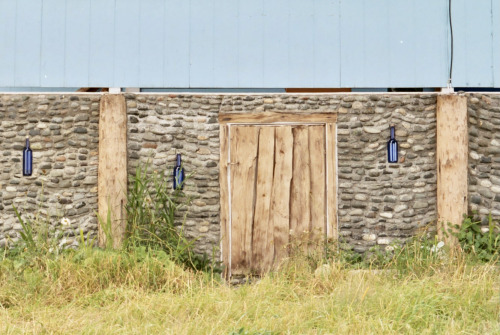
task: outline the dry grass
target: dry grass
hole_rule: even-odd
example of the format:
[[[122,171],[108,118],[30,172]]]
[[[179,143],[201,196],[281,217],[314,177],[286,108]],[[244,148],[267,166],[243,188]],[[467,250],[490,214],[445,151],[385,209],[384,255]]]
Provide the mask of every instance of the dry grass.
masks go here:
[[[500,334],[500,300],[498,267],[493,265],[468,265],[462,260],[442,261],[433,265],[431,270],[418,273],[393,270],[353,270],[338,262],[333,262],[314,272],[306,261],[297,258],[284,266],[281,271],[268,276],[253,284],[231,287],[209,276],[185,271],[170,262],[152,257],[135,258],[118,252],[102,252],[86,251],[86,256],[76,260],[73,254],[34,263],[20,271],[11,261],[3,261],[0,271],[0,334],[230,334],[234,333],[249,334]]]

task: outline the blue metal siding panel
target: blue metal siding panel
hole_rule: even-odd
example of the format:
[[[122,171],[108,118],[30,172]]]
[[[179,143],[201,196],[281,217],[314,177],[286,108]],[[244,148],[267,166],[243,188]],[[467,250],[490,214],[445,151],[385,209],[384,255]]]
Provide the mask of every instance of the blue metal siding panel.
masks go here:
[[[307,2],[300,0],[290,0],[288,5],[289,17],[289,39],[288,48],[289,64],[288,87],[314,87],[314,70],[315,50],[314,13],[315,9],[313,1]]]
[[[163,87],[189,87],[190,61],[190,5],[190,1],[186,0],[168,0],[165,5],[164,40],[165,52],[163,56]]]
[[[151,86],[158,87],[163,86],[163,69],[164,43],[163,32],[164,10],[165,0],[149,0],[140,2],[140,34],[139,41],[140,45],[139,52],[139,83],[139,87]]]
[[[213,29],[214,13],[214,0],[191,0],[190,23],[190,87],[210,87],[213,80],[213,51],[214,33]]]
[[[388,74],[386,81],[387,84],[394,82],[406,82],[408,87],[415,85],[416,69],[415,63],[416,59],[416,45],[419,38],[414,38],[415,30],[416,26],[414,14],[413,3],[407,0],[396,2],[387,8],[384,16],[388,23],[384,33],[388,38],[386,46],[388,53],[387,61],[384,67]],[[399,15],[404,12],[406,15]]]
[[[446,87],[449,68],[449,46],[448,9],[448,5],[446,1],[436,1],[428,0],[426,1],[414,1],[413,14],[415,24],[414,31],[419,37],[415,42],[414,55],[415,81],[414,83],[415,87]],[[391,77],[392,84],[398,82]]]
[[[275,0],[264,3],[265,16],[263,18],[264,39],[263,44],[263,85],[266,87],[287,87],[289,67],[288,47],[289,41],[289,12],[283,9],[288,7],[288,0]]]
[[[5,86],[14,85],[15,79],[15,55],[16,37],[15,31],[16,23],[16,9],[17,1],[11,0],[0,0],[0,75],[0,87]]]
[[[15,58],[16,65],[15,66],[16,75],[14,83],[14,86],[40,86],[40,71],[41,31],[41,22],[42,0],[18,0],[17,3],[16,37]]]
[[[89,81],[88,85],[91,87],[111,86],[114,81],[113,75],[114,53],[115,0],[91,0],[90,7],[90,38],[89,71]]]
[[[90,39],[90,1],[72,0],[66,0],[66,24],[65,49],[64,86],[77,86],[88,87],[89,79]]]
[[[115,45],[114,68],[114,84],[109,86],[120,87],[137,87],[139,83],[139,58],[140,54],[139,47],[139,29],[140,7],[139,2],[142,0],[117,0],[115,7],[115,28],[114,41]]]
[[[239,1],[238,41],[237,46],[239,51],[238,56],[239,87],[264,87],[264,75],[263,71],[264,65],[264,9],[263,0],[249,2],[251,1]]]
[[[362,41],[357,41],[363,43],[365,52],[361,55],[363,64],[364,74],[363,82],[352,86],[361,87],[390,86],[390,70],[392,65],[405,60],[398,58],[395,61],[390,58],[395,46],[390,39],[391,33],[391,22],[393,18],[391,14],[391,10],[396,10],[397,6],[404,7],[402,16],[407,20],[405,28],[400,27],[404,25],[396,24],[400,34],[404,37],[406,43],[402,50],[408,49],[411,42],[406,39],[407,31],[411,29],[411,19],[407,13],[407,6],[402,5],[400,1],[389,4],[387,2],[381,3],[364,0],[362,7],[362,15],[356,15],[364,21],[359,23],[364,29]],[[412,69],[410,67],[405,74],[397,77],[409,80],[413,77],[411,73]],[[349,52],[357,52],[354,50],[346,50]],[[404,5],[406,0],[402,0]]]
[[[389,0],[376,2],[368,0],[271,0],[51,0],[0,0],[0,86],[64,86],[237,87],[423,87],[446,85],[449,62],[449,31],[447,17],[447,1],[423,0]],[[455,35],[454,86],[499,86],[500,70],[500,0],[452,0]]]
[[[493,87],[500,87],[500,13],[500,1],[492,1],[492,25],[493,29],[492,34],[492,42],[493,46],[492,48],[493,70]]]
[[[42,30],[41,53],[41,70],[40,75],[42,87],[59,87],[64,86],[65,49],[66,9],[66,3],[59,0],[44,0],[42,12]]]
[[[340,0],[324,1],[315,0],[314,3],[314,12],[315,16],[314,25],[315,38],[314,43],[314,57],[312,61],[314,65],[314,85],[317,87],[340,87]]]
[[[418,2],[406,0],[397,1],[377,2],[366,0],[357,0],[341,3],[341,65],[342,79],[341,86],[346,87],[399,87],[440,86],[446,83],[446,64],[442,61],[447,50],[446,35],[446,13],[447,7],[442,2],[427,0]],[[428,79],[422,80],[422,72]]]
[[[455,1],[453,4],[452,19],[453,17],[454,46],[454,50],[453,54],[454,58],[453,67],[453,84],[460,86],[468,86],[467,79],[467,72],[469,71],[467,65],[467,46],[466,39],[468,27],[467,12],[466,8],[467,4],[463,1]]]
[[[367,51],[363,42],[364,38],[363,20],[361,13],[363,13],[363,3],[359,1],[351,1],[348,3],[341,1],[340,8],[340,16],[341,34],[340,38],[341,44],[341,87],[363,87],[365,79],[364,59],[364,55]],[[355,19],[361,14],[361,19]]]
[[[233,0],[219,0],[214,2],[213,13],[214,11],[213,34],[214,38],[213,43],[213,74],[212,87],[238,87],[238,71],[235,71],[238,64],[238,49],[234,47],[237,43],[238,37],[238,2]]]
[[[454,20],[454,65],[453,82],[454,86],[461,87],[465,86],[474,87],[488,87],[493,86],[492,31],[493,27],[491,17],[492,13],[491,0],[480,0],[472,2],[465,0],[455,0],[452,6],[452,13]]]

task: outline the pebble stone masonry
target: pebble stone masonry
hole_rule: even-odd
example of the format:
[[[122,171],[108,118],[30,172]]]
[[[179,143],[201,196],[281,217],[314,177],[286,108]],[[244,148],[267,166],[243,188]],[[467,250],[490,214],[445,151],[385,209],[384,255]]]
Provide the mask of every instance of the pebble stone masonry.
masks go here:
[[[70,226],[64,228],[64,234],[67,238],[61,243],[70,245],[78,243],[73,236],[78,236],[80,229],[91,239],[96,235],[97,229],[97,180],[98,146],[99,95],[46,95],[36,94],[24,95],[6,94],[0,96],[0,247],[4,246],[10,238],[13,242],[19,238],[17,231],[22,229],[13,211],[13,203],[23,216],[37,214],[40,218],[49,222],[54,227],[63,228],[60,221],[64,216],[70,220]],[[27,135],[30,139],[34,163],[33,173],[31,177],[22,177],[22,152]]]
[[[500,95],[472,94],[468,97],[469,137],[469,202],[470,210],[477,211],[484,221],[483,223],[487,224],[487,215],[491,213],[493,218],[500,219]]]
[[[166,94],[125,94],[128,122],[128,170],[131,175],[139,163],[149,162],[152,170],[164,170],[170,175],[176,152],[181,153],[186,172],[194,174],[187,182],[185,190],[194,200],[187,210],[185,229],[188,237],[196,238],[197,251],[218,254],[220,235],[219,212],[219,112],[312,111],[337,113],[338,187],[338,217],[340,238],[356,251],[363,252],[375,245],[385,246],[413,235],[417,229],[436,221],[436,94],[193,94]],[[0,246],[4,246],[8,239],[17,240],[20,227],[12,208],[13,203],[24,214],[40,213],[49,217],[52,225],[63,230],[68,237],[66,244],[78,243],[72,236],[77,235],[80,229],[94,237],[97,232],[97,187],[99,94],[0,94]],[[469,207],[484,216],[490,213],[500,219],[500,94],[468,94],[469,138]],[[30,137],[34,154],[34,172],[32,177],[21,177],[22,151],[26,135]],[[390,123],[395,124],[400,151],[398,164],[387,164],[386,149]],[[62,217],[70,218],[71,226],[63,229],[60,222]]]

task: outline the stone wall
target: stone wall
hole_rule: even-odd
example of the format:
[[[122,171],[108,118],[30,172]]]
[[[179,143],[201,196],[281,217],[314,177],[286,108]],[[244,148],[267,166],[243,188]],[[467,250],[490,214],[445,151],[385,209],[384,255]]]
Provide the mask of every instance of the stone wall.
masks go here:
[[[260,94],[254,95],[126,94],[128,121],[128,142],[129,174],[134,173],[139,163],[149,162],[152,170],[164,170],[170,176],[177,152],[181,153],[186,172],[193,174],[186,184],[185,192],[194,199],[188,209],[185,227],[188,237],[197,238],[197,250],[210,253],[219,245],[220,236],[219,215],[219,134],[218,113],[306,110],[337,113],[338,181],[338,220],[341,239],[361,252],[377,244],[383,246],[411,236],[421,227],[436,221],[436,173],[435,150],[436,94]],[[0,247],[9,238],[16,239],[20,226],[15,217],[12,203],[24,214],[40,213],[49,216],[52,225],[60,227],[61,217],[68,217],[72,225],[64,231],[72,236],[81,230],[96,234],[98,141],[98,121],[100,96],[96,94],[56,95],[0,95]],[[469,207],[484,216],[491,212],[496,219],[500,216],[500,94],[468,94],[469,128]],[[34,172],[32,177],[21,177],[22,151],[26,135],[30,137],[34,154]],[[396,137],[400,146],[400,161],[396,164],[387,164],[386,144],[391,123],[396,125]]]
[[[436,220],[436,112],[436,95],[418,95],[347,95],[342,97],[338,120],[338,160],[339,232],[342,239],[353,246],[355,250],[363,252],[371,246],[378,244],[384,246],[396,240],[401,241],[414,234],[417,229]],[[387,144],[390,124],[394,124],[396,129],[396,138],[399,144],[399,160],[397,164],[387,164]]]
[[[181,153],[184,167],[187,175],[192,174],[186,181],[184,190],[186,195],[192,198],[191,205],[187,207],[188,214],[184,223],[184,227],[187,237],[196,238],[196,250],[210,254],[215,251],[217,255],[220,238],[219,211],[219,128],[217,117],[222,99],[220,95],[209,96],[177,95],[141,95],[126,94],[128,121],[128,142],[129,174],[134,174],[137,166],[148,163],[151,171],[167,171],[169,187],[176,153]]]
[[[487,222],[487,214],[492,214],[493,218],[500,219],[500,95],[496,94],[468,94],[468,101],[469,131],[469,206],[471,211],[476,211]]]
[[[222,103],[221,110],[225,112],[249,112],[301,110],[338,113],[337,131],[338,163],[338,220],[341,239],[362,253],[372,246],[378,244],[383,247],[397,240],[401,241],[413,235],[417,229],[436,220],[436,169],[435,154],[436,95],[425,95],[419,94],[405,95],[389,94],[383,95],[345,94],[333,95],[269,95],[235,96],[225,97]],[[400,146],[400,161],[396,164],[388,164],[386,144],[389,137],[389,126],[392,122],[396,127],[396,136]]]
[[[97,226],[96,216],[97,206],[98,120],[100,96],[85,94],[73,95],[6,95],[0,95],[0,247],[5,245],[9,239],[15,241],[18,237],[17,233],[21,228],[11,205],[15,205],[22,215],[38,215],[39,219],[49,221],[53,227],[63,229],[68,244],[77,243],[72,237],[79,234],[80,229],[91,237],[96,234]],[[22,152],[26,137],[30,138],[33,155],[33,175],[29,177],[22,177]],[[64,216],[70,220],[70,226],[62,227],[61,220]]]

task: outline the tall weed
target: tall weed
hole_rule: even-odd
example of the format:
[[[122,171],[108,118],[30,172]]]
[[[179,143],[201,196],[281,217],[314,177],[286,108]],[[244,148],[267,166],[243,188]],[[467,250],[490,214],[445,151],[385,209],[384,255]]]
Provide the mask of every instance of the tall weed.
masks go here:
[[[206,255],[200,255],[194,252],[194,242],[185,237],[182,224],[185,220],[186,214],[181,218],[180,212],[186,209],[191,199],[184,194],[181,189],[171,190],[169,186],[170,175],[162,171],[156,171],[150,172],[148,164],[137,166],[135,175],[130,177],[127,205],[127,223],[125,243],[125,248],[145,247],[152,250],[161,250],[170,256],[175,262],[196,270],[213,271],[220,271],[216,263]],[[180,220],[181,225],[177,224]]]

